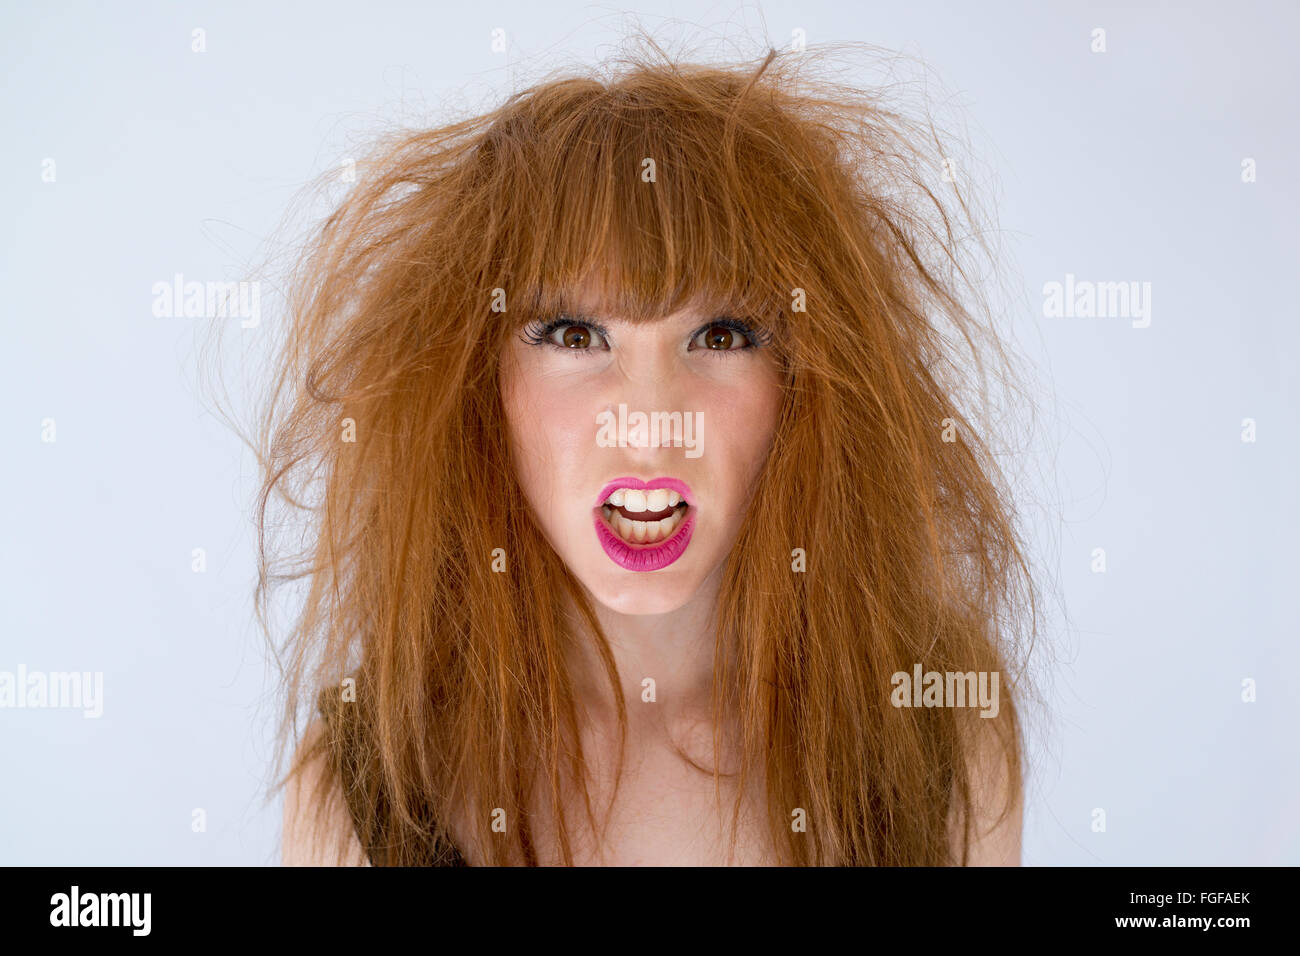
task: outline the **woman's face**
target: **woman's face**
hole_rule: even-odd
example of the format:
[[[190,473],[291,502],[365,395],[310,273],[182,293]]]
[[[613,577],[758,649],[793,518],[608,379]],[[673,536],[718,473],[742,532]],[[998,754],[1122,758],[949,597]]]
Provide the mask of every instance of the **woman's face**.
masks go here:
[[[728,557],[747,509],[750,486],[766,459],[781,402],[780,373],[769,349],[759,346],[757,335],[727,316],[689,308],[651,324],[633,326],[615,316],[586,311],[553,324],[536,323],[512,338],[502,357],[501,387],[520,487],[552,548],[599,603],[621,614],[651,614],[675,611],[692,598]]]

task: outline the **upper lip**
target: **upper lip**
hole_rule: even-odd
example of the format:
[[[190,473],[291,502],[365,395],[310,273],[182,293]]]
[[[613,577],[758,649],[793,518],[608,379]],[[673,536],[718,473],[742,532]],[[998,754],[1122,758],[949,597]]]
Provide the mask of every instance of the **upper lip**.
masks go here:
[[[633,477],[621,477],[608,482],[601,491],[594,507],[600,508],[612,493],[619,488],[624,488],[642,490],[649,490],[660,488],[678,492],[689,507],[694,505],[693,493],[685,482],[679,479],[670,477],[658,477],[646,481]]]

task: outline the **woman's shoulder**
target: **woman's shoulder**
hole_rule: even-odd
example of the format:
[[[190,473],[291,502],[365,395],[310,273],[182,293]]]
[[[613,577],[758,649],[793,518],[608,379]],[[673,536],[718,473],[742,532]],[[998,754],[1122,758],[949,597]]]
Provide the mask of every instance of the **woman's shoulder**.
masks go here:
[[[969,805],[970,827],[969,854],[965,862],[969,866],[1021,866],[1024,803],[1022,769],[1018,748],[1011,747],[993,726],[986,729],[980,717],[976,725],[980,732],[969,737],[971,750],[969,759],[971,800]],[[960,859],[962,852],[962,827],[965,822],[963,814],[954,813],[950,819],[953,856]]]
[[[282,866],[369,866],[370,862],[357,836],[353,817],[331,760],[326,738],[330,727],[324,714],[310,722],[295,751],[285,789],[282,835]]]
[[[437,833],[426,806],[417,815],[430,824],[424,832],[406,832],[392,818],[376,743],[356,702],[341,700],[337,689],[327,688],[317,696],[317,713],[298,744],[285,801],[284,856],[285,865],[378,865],[467,866],[460,849]]]

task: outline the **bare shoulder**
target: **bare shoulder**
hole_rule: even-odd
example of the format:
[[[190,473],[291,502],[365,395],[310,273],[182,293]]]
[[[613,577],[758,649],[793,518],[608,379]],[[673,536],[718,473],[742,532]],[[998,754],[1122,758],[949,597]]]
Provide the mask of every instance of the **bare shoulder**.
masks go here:
[[[291,773],[285,789],[282,834],[282,866],[370,866],[359,840],[337,780],[333,778],[323,752],[313,752],[325,732],[324,722],[317,717],[308,727],[293,758]]]
[[[1019,753],[1009,760],[1005,743],[991,726],[987,732],[981,732],[971,757],[972,825],[967,866],[1021,866],[1023,809],[1023,786]],[[954,853],[959,859],[961,850],[961,831],[959,821],[954,818],[953,837]]]

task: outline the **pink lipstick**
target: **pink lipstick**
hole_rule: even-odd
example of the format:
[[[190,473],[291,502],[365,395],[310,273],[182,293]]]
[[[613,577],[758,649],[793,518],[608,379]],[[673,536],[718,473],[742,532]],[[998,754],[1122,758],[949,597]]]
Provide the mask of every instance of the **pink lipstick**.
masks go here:
[[[695,508],[693,494],[685,482],[672,478],[656,478],[646,482],[632,476],[612,480],[602,489],[593,511],[595,528],[598,540],[610,559],[624,569],[634,571],[655,571],[671,565],[685,552],[693,533]],[[643,531],[650,536],[666,532],[666,537],[646,543],[630,540],[628,531],[635,528],[637,538]],[[651,499],[657,504],[647,505],[647,497],[656,492]],[[666,505],[660,511],[648,509]]]

